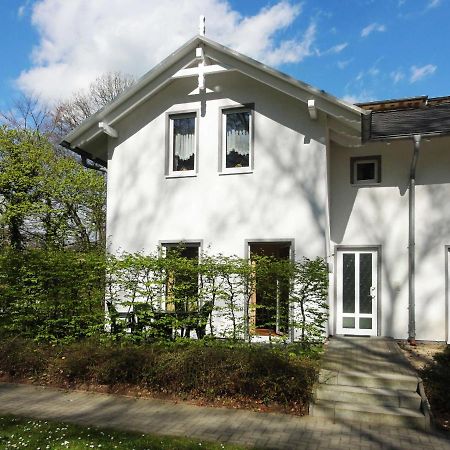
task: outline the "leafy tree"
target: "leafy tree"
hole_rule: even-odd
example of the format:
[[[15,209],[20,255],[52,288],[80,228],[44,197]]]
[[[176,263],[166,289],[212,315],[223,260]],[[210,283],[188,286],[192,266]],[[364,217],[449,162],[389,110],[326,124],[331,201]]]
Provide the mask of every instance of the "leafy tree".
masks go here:
[[[3,229],[4,243],[16,249],[22,249],[28,245],[34,247],[38,246],[60,248],[70,245],[86,250],[98,243],[103,247],[105,240],[105,179],[100,173],[83,168],[74,158],[57,155],[48,140],[38,132],[22,129],[11,129],[4,126],[0,128],[0,222]]]
[[[96,244],[103,248],[105,244],[105,213],[106,181],[103,175],[98,172],[84,168],[74,159],[66,157],[55,157],[50,175],[46,182],[46,193],[51,203],[50,228],[56,240],[52,243],[56,246],[74,244],[83,249],[88,249]]]
[[[11,247],[22,250],[26,242],[26,227],[34,227],[34,219],[45,211],[46,206],[42,201],[45,190],[46,179],[48,179],[48,172],[53,156],[53,151],[47,140],[42,138],[38,133],[25,130],[17,130],[0,127],[0,219],[2,224],[6,229],[7,239]]]
[[[22,96],[14,101],[11,109],[0,112],[0,208],[1,242],[20,250],[27,245],[61,248],[69,244],[85,250],[96,244],[105,245],[105,220],[106,186],[104,174],[84,169],[76,155],[58,146],[63,136],[95,112],[113,100],[135,81],[132,77],[118,72],[110,72],[99,77],[91,83],[88,89],[74,94],[71,98],[52,107],[47,106],[36,96]]]

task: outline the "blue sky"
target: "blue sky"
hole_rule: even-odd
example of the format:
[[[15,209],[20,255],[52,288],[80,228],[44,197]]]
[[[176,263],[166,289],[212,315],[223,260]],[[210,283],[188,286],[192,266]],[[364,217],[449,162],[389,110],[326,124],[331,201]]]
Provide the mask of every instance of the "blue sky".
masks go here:
[[[438,96],[450,95],[450,0],[307,0],[303,1],[223,0],[126,0],[0,0],[0,17],[2,30],[0,76],[0,108],[5,108],[20,92],[36,94],[48,102],[64,98],[87,85],[103,72],[116,70],[140,76],[197,32],[197,16],[202,13],[206,14],[208,36],[332,94],[354,102],[421,95]]]

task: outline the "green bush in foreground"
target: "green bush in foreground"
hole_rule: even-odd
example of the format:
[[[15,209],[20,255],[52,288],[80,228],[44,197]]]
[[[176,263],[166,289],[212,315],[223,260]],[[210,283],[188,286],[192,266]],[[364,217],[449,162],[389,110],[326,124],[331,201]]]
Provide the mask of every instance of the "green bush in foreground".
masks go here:
[[[20,252],[5,249],[0,252],[0,334],[4,335],[29,337],[39,341],[56,342],[70,342],[87,337],[104,329],[104,301],[105,261],[104,254],[98,251],[84,252],[53,250],[42,251],[37,249]]]
[[[29,340],[13,339],[0,342],[0,370],[13,379],[29,378],[62,386],[74,386],[82,384],[115,386],[129,385],[183,398],[216,399],[248,399],[267,404],[277,404],[303,412],[311,399],[313,385],[317,377],[317,363],[316,358],[294,353],[299,347],[274,347],[211,341],[184,341],[165,344],[157,343],[140,345],[105,343],[93,340],[62,346],[34,343]]]
[[[173,340],[179,337],[212,337],[251,341],[259,333],[269,337],[270,341],[300,340],[306,346],[313,346],[324,339],[327,316],[327,296],[328,274],[325,262],[320,258],[295,261],[252,254],[251,260],[232,256],[202,254],[200,259],[184,257],[181,248],[169,250],[164,257],[159,253],[145,255],[137,253],[106,257],[103,252],[96,250],[81,252],[73,250],[31,249],[20,251],[9,249],[0,249],[0,336],[11,337],[19,336],[50,343],[72,343],[92,336],[109,335],[116,341],[132,341],[136,343]]]
[[[129,433],[91,427],[87,427],[50,421],[27,419],[8,416],[0,418],[0,448],[7,450],[21,448],[40,449],[44,450],[65,449],[79,450],[88,448],[150,450],[187,450],[203,448],[210,450],[222,449],[229,450],[238,450],[244,448],[239,446],[205,442],[200,440],[182,438],[164,437],[146,434]]]

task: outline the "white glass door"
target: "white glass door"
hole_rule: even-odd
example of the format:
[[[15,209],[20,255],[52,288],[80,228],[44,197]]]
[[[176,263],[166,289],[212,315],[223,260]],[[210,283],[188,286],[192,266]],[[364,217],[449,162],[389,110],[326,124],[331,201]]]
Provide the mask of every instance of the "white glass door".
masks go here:
[[[378,255],[376,250],[338,250],[337,256],[337,334],[362,335],[377,336],[377,273]]]

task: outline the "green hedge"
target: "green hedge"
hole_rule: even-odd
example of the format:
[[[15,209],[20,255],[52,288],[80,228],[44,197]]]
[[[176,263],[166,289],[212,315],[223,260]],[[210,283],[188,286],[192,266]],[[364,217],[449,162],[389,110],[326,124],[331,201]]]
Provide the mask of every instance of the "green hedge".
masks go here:
[[[52,342],[77,340],[88,336],[103,328],[104,318],[105,257],[102,253],[95,252],[55,251],[29,250],[21,252],[10,250],[3,250],[0,255],[0,334],[17,335]]]
[[[209,336],[239,340],[244,338],[251,340],[255,326],[251,316],[262,317],[256,327],[269,330],[273,339],[290,340],[288,330],[297,329],[297,338],[306,343],[314,343],[323,339],[327,317],[327,297],[328,275],[326,264],[320,257],[313,260],[305,258],[300,261],[284,260],[261,256],[252,256],[252,261],[234,256],[202,254],[200,260],[183,257],[181,252],[171,251],[165,258],[160,255],[127,254],[109,259],[106,301],[110,313],[112,334],[140,339],[156,339],[169,336],[189,337],[194,330],[197,337]],[[117,320],[117,308],[126,313],[126,322]],[[266,300],[255,304],[255,296]],[[217,327],[219,322],[227,323],[227,327]]]
[[[103,343],[96,340],[88,340],[63,346],[44,344],[39,344],[33,341],[18,338],[4,340],[0,345],[0,370],[13,379],[32,378],[37,381],[45,381],[62,386],[72,386],[89,384],[115,386],[123,384],[138,386],[152,391],[184,397],[213,399],[222,398],[247,398],[267,403],[276,403],[291,408],[304,409],[311,399],[313,385],[317,378],[317,362],[315,358],[293,352],[298,347],[272,347],[243,344],[229,344],[225,342],[207,340],[199,341],[192,340],[165,344],[157,343],[142,345]]]
[[[208,336],[250,341],[255,327],[269,330],[272,340],[290,340],[289,328],[297,330],[297,338],[309,345],[322,340],[327,316],[327,270],[323,259],[294,261],[252,256],[251,264],[247,259],[231,256],[202,254],[200,260],[187,258],[175,249],[164,256],[158,253],[152,255],[130,254],[106,258],[104,253],[36,249],[23,251],[5,250],[0,253],[0,334],[8,336],[21,336],[48,342],[73,342],[108,331],[114,340],[130,340],[138,343],[194,336],[201,338]],[[256,295],[265,300],[256,304],[252,301]],[[252,317],[260,318],[257,325]],[[227,326],[217,327],[220,322]]]

